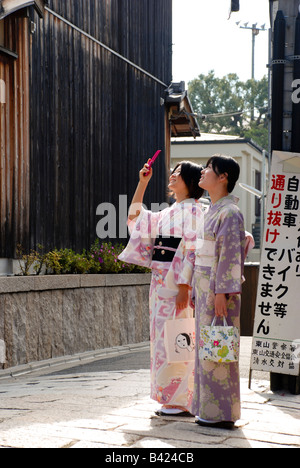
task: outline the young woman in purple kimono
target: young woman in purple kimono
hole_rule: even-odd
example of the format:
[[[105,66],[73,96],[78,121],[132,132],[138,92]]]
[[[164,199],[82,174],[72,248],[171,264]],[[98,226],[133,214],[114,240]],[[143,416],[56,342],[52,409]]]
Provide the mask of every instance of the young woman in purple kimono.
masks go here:
[[[203,189],[208,191],[211,199],[211,205],[205,216],[204,231],[204,240],[196,250],[195,268],[196,330],[196,341],[199,340],[199,330],[202,325],[210,325],[214,317],[226,317],[228,325],[240,328],[240,313],[243,271],[245,255],[245,237],[244,220],[237,205],[238,200],[234,197],[229,195],[233,190],[241,172],[238,163],[232,158],[224,156],[214,156],[207,162],[207,167],[203,170],[199,185]],[[239,363],[226,364],[201,361],[196,356],[195,373],[195,384],[192,411],[196,416],[196,422],[201,425],[232,426],[241,417]],[[203,255],[205,249],[207,256]]]
[[[175,415],[185,412],[191,412],[194,382],[194,362],[168,363],[164,343],[164,325],[166,321],[173,318],[175,312],[177,318],[188,318],[193,316],[193,312],[189,305],[189,285],[184,285],[172,297],[164,296],[165,277],[170,269],[174,255],[183,236],[183,232],[192,236],[196,229],[197,223],[203,222],[203,214],[202,205],[198,201],[204,192],[198,185],[202,167],[188,162],[181,162],[174,170],[170,177],[168,186],[177,202],[158,213],[147,210],[143,207],[144,194],[152,176],[152,172],[146,164],[140,172],[140,180],[130,207],[128,223],[131,236],[128,245],[119,258],[126,262],[148,267],[152,269],[152,277],[149,300],[150,318],[151,368],[151,398],[161,404],[157,414],[162,415]]]
[[[239,177],[240,167],[233,158],[217,155],[208,160],[207,166],[202,172],[199,186],[210,194],[211,204],[205,215],[204,230],[197,233],[197,243],[189,249],[184,248],[184,238],[173,261],[173,270],[180,269],[182,273],[179,279],[174,275],[175,283],[190,284],[192,272],[195,298],[196,342],[199,347],[201,326],[210,326],[215,316],[220,317],[219,322],[225,316],[229,326],[240,327],[240,311],[244,261],[247,250],[243,217],[237,205],[238,199],[230,195]],[[201,425],[228,427],[232,427],[240,417],[240,390],[239,363],[233,363],[225,364],[199,360],[199,353],[196,349],[194,393],[192,408],[192,412],[196,417],[196,422]],[[253,237],[247,234],[247,248],[253,247]],[[169,282],[169,275],[165,281]]]

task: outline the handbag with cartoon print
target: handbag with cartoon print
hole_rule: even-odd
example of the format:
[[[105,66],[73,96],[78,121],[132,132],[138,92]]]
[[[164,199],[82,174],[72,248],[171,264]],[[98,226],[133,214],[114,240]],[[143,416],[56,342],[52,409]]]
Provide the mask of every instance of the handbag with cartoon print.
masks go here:
[[[223,326],[217,326],[217,317],[214,317],[211,326],[202,326],[200,330],[199,355],[200,360],[204,360],[221,363],[227,363],[236,362],[239,360],[240,340],[240,335],[239,328],[228,326],[225,316],[223,319]]]
[[[166,320],[164,328],[164,341],[166,354],[168,363],[189,362],[195,362],[195,318],[175,318],[176,310],[175,310],[173,319],[170,320]]]

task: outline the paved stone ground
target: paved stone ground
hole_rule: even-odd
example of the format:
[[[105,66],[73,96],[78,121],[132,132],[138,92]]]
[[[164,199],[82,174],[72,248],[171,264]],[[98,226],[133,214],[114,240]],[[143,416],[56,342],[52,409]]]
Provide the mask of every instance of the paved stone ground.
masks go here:
[[[149,352],[146,344],[130,350],[126,348],[118,349],[105,360],[99,357],[75,363],[49,363],[28,374],[18,375],[18,369],[14,370],[15,376],[10,378],[7,372],[0,372],[0,447],[27,448],[124,448],[129,449],[146,448],[167,450],[173,448],[183,449],[206,448],[300,448],[300,396],[270,392],[268,381],[263,380],[264,375],[256,375],[252,383],[252,389],[248,390],[248,380],[245,375],[251,345],[249,340],[243,340],[241,364],[242,380],[242,420],[238,422],[238,427],[233,431],[198,427],[192,418],[159,418],[153,414],[158,405],[149,399]]]

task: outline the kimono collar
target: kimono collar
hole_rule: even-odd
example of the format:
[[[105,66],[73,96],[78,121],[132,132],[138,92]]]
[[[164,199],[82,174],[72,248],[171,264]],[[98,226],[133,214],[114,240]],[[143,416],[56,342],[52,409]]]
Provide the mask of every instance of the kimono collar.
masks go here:
[[[210,209],[216,208],[216,209],[230,204],[234,204],[237,205],[239,201],[239,198],[233,195],[229,195],[225,197],[224,197],[219,200],[214,204],[211,204]]]
[[[180,202],[181,203],[175,202],[173,206],[173,207],[178,206],[180,206],[186,204],[190,204],[194,203],[195,205],[196,201],[194,198],[188,198],[190,199],[186,199]]]

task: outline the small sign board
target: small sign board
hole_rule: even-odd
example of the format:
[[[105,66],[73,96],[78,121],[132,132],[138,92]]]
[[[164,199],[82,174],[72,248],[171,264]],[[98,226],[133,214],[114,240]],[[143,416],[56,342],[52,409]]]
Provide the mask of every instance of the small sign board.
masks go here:
[[[257,296],[251,362],[251,369],[288,375],[299,375],[300,371],[300,154],[274,151],[272,159],[271,179],[267,197],[266,215]]]

